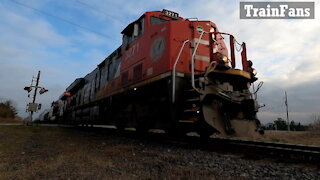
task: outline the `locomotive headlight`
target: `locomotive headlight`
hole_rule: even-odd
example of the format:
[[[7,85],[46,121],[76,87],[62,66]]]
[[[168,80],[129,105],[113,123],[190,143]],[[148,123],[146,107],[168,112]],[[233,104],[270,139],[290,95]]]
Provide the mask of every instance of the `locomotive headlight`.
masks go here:
[[[228,63],[228,59],[227,56],[223,56],[222,59],[224,63]]]
[[[212,33],[212,40],[215,40],[215,33],[214,35],[215,30],[212,26],[210,29],[210,33]]]
[[[253,68],[252,71],[252,72],[255,77],[257,73],[256,69]]]
[[[219,59],[220,59],[220,63],[222,63],[227,64],[228,62],[228,57],[224,55],[221,55]]]

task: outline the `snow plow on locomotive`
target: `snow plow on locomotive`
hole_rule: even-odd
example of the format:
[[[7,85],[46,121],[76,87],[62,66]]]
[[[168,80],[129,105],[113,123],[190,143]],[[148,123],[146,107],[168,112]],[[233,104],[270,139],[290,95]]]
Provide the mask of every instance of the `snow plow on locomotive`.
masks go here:
[[[147,12],[138,19],[130,24],[122,31],[123,37],[122,45],[101,62],[93,71],[84,77],[76,79],[66,90],[66,91],[53,106],[57,112],[55,116],[61,123],[114,125],[118,128],[134,127],[138,131],[146,131],[150,129],[162,129],[170,133],[184,134],[190,132],[196,132],[201,136],[209,136],[214,133],[224,136],[252,136],[263,132],[260,128],[260,124],[256,116],[259,107],[249,88],[257,80],[255,70],[252,66],[252,62],[246,58],[246,47],[244,42],[241,46],[242,70],[236,69],[235,60],[235,40],[232,35],[220,32],[215,24],[209,21],[204,21],[185,19],[174,12],[165,10],[159,11]],[[222,36],[230,36],[230,58],[228,58],[228,51]]]

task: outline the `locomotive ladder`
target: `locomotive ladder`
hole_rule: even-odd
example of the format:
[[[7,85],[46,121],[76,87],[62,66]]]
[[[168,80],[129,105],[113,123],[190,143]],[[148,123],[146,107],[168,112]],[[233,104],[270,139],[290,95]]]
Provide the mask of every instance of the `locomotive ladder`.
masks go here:
[[[195,56],[199,45],[204,33],[208,33],[204,31],[202,31],[199,38],[195,48],[192,55],[191,60],[191,84],[192,88],[188,89],[186,93],[186,100],[184,104],[183,120],[179,120],[179,122],[189,123],[193,123],[199,120],[200,118],[200,110],[201,106],[200,97],[200,91],[196,85],[195,81],[199,82],[199,77],[195,78],[195,73],[194,66]]]
[[[200,81],[199,80],[199,78],[195,73],[194,66],[195,56],[199,45],[204,33],[208,33],[204,31],[202,31],[192,55],[191,60],[191,86],[188,86],[187,90],[184,92],[186,100],[185,100],[183,109],[183,113],[179,120],[179,123],[186,123],[188,124],[193,123],[199,120],[200,118],[201,105],[200,98],[200,90],[196,86],[196,82]],[[189,41],[190,40],[185,40],[182,45],[180,49],[179,53],[173,66],[172,81],[172,101],[174,104],[175,100],[175,86],[176,86],[175,82],[176,78],[176,67],[184,47]]]
[[[190,86],[190,87],[186,89],[184,93],[186,98],[184,103],[183,106],[183,112],[181,117],[179,121],[179,123],[193,123],[199,120],[200,120],[200,116],[201,106],[200,96],[198,92]]]

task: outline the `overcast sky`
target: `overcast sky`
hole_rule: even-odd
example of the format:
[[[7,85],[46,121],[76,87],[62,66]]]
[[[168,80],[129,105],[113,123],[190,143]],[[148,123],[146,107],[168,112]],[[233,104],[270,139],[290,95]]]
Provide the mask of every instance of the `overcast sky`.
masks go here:
[[[42,103],[45,109],[64,92],[65,88],[77,78],[82,77],[91,71],[107,56],[121,44],[121,31],[128,24],[141,16],[144,12],[167,9],[177,12],[184,18],[196,17],[202,20],[209,20],[215,22],[221,31],[234,34],[239,42],[245,41],[247,45],[248,56],[253,62],[258,72],[259,81],[263,81],[264,85],[259,92],[258,101],[267,105],[259,111],[258,116],[263,123],[271,122],[279,117],[285,118],[284,92],[287,91],[288,97],[290,119],[305,124],[312,122],[312,116],[320,112],[320,98],[319,94],[320,84],[320,17],[320,1],[315,1],[315,19],[301,20],[247,20],[239,18],[239,1],[197,0],[165,0],[159,1],[143,0],[131,1],[119,0],[115,1],[103,0],[0,0],[0,100],[14,100],[22,118],[27,116],[25,110],[26,104],[32,100],[27,98],[27,92],[23,90],[24,86],[30,85],[32,75],[36,76],[38,71],[41,70],[40,85],[48,89],[48,93],[38,96],[38,101]]]

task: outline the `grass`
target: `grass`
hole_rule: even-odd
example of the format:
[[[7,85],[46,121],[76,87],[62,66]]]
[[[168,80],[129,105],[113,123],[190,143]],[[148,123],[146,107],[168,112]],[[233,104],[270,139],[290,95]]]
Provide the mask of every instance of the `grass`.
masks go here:
[[[289,131],[291,132],[285,131],[275,131],[267,130],[263,136],[257,140],[269,141],[276,142],[280,142],[296,144],[300,144],[311,145],[320,146],[320,134],[312,132],[306,131]]]

